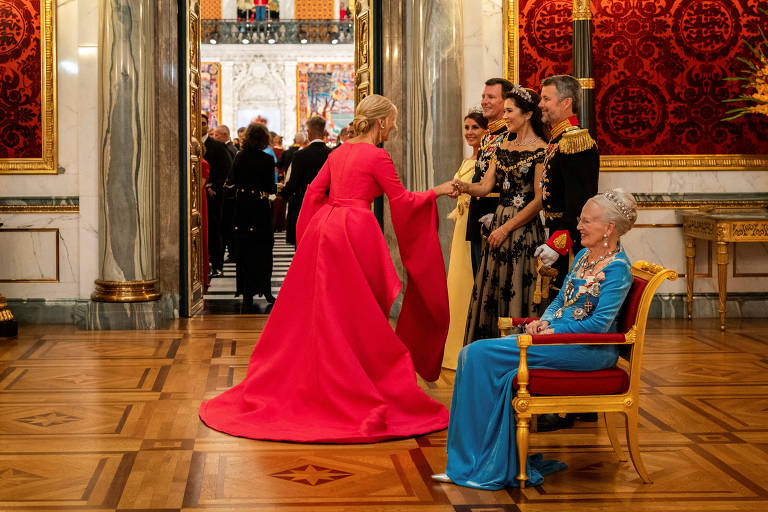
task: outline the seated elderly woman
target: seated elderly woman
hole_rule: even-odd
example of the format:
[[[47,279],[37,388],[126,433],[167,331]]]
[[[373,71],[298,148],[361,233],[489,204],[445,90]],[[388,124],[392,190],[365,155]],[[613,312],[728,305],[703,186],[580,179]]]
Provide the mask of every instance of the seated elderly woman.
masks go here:
[[[448,455],[446,473],[432,476],[436,480],[482,489],[495,490],[518,485],[518,458],[516,454],[515,423],[512,399],[514,394],[513,381],[518,369],[519,353],[515,334],[503,338],[479,340],[460,351],[452,399],[447,445]],[[527,324],[525,329],[528,334],[574,333],[604,333],[617,331],[617,316],[632,283],[631,263],[620,245],[620,237],[632,227],[637,217],[636,204],[632,195],[617,189],[593,196],[584,206],[578,225],[584,248],[576,256],[559,294],[539,320]],[[528,348],[528,367],[577,371],[592,371],[612,367],[617,363],[618,347],[614,345],[576,345],[554,346],[539,345]],[[527,471],[530,485],[541,485],[544,475],[566,467],[562,462],[542,460],[540,455],[529,456]]]

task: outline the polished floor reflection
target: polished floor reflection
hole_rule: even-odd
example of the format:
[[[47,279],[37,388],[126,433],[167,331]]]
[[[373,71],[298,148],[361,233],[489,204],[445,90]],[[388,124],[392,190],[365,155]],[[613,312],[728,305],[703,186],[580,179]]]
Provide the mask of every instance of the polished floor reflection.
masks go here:
[[[479,491],[431,481],[430,474],[444,470],[446,431],[418,438],[367,445],[311,445],[257,441],[231,437],[208,429],[196,418],[199,403],[240,381],[267,317],[255,316],[214,316],[178,322],[168,331],[136,332],[85,332],[66,326],[22,327],[19,339],[0,343],[0,510],[33,511],[53,510],[124,511],[238,510],[403,512],[580,511],[753,511],[768,509],[768,320],[731,320],[724,335],[712,320],[653,322],[648,329],[640,437],[645,463],[655,483],[643,485],[629,462],[618,463],[603,430],[597,424],[579,423],[573,430],[533,434],[531,450],[568,462],[568,469],[548,477],[540,488]],[[421,383],[432,397],[449,404],[454,373],[446,371],[437,383]]]

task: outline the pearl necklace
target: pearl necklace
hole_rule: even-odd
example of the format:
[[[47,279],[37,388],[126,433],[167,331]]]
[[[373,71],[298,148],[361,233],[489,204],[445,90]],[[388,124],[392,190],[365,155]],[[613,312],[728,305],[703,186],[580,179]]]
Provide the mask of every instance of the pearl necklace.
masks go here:
[[[612,257],[618,253],[619,248],[618,245],[615,249],[600,257],[590,263],[589,258],[591,252],[588,248],[584,256],[584,259],[580,271],[580,278],[583,279],[587,271],[589,271],[591,275],[595,267],[601,262],[607,259]]]

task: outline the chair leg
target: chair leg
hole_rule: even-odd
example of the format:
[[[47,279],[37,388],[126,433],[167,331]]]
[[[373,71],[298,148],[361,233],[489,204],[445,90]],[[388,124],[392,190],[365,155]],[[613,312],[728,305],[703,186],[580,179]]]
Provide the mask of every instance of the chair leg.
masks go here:
[[[642,460],[638,440],[638,409],[633,407],[625,412],[627,436],[627,442],[632,462],[637,472],[644,483],[652,483]]]
[[[528,441],[529,433],[530,415],[524,417],[518,413],[516,435],[519,464],[519,473],[518,478],[520,485],[520,489],[525,488],[525,483],[528,479],[526,468],[527,464]]]
[[[627,457],[620,444],[618,437],[616,426],[616,413],[604,412],[604,418],[609,439],[614,450],[618,458],[621,462],[627,461]]]

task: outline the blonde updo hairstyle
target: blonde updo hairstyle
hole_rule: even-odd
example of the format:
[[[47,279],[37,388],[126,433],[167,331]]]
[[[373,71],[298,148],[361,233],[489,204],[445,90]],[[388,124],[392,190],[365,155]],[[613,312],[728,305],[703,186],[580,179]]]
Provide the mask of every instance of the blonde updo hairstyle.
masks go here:
[[[632,194],[625,192],[622,188],[618,188],[595,195],[587,201],[592,202],[601,207],[604,213],[602,220],[607,223],[613,223],[619,238],[626,233],[632,228],[637,218],[637,204]]]
[[[362,135],[368,133],[375,125],[376,121],[385,119],[396,109],[395,105],[386,97],[376,94],[371,94],[360,101],[355,110],[355,116],[352,123],[356,135]]]

